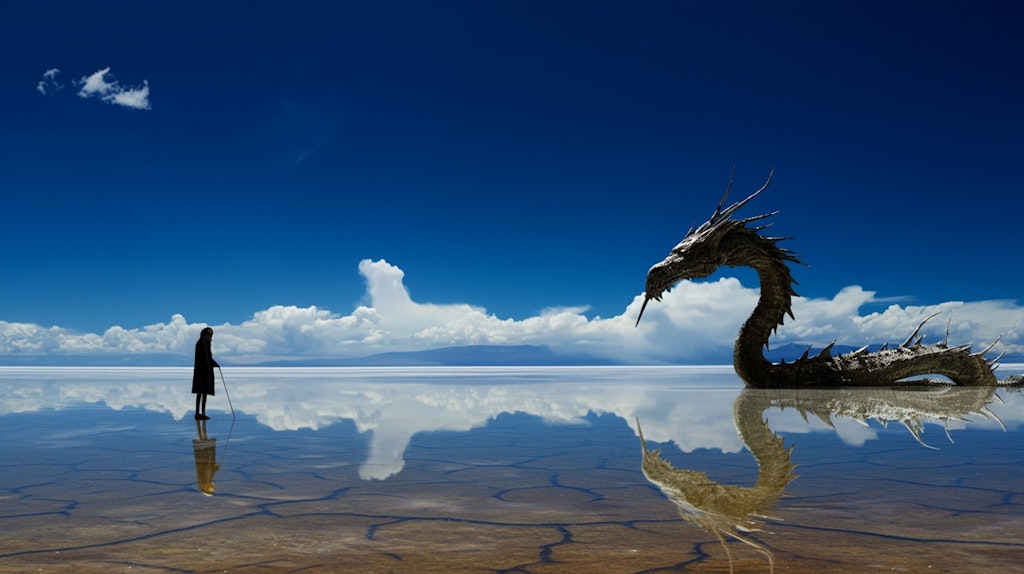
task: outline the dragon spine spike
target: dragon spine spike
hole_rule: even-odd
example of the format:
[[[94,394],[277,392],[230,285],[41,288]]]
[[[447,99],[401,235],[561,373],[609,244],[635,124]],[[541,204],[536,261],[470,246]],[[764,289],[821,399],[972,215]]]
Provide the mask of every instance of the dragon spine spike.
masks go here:
[[[979,356],[983,356],[993,349],[995,345],[999,343],[1001,335],[994,340],[989,346],[982,351],[976,354]],[[1000,357],[1003,355],[1001,353]]]
[[[936,312],[923,320],[918,326],[915,330],[904,342],[900,347],[909,347],[910,343],[918,334],[923,327],[929,320],[933,318],[940,313]],[[920,339],[917,343],[920,344]]]
[[[857,356],[867,351],[869,347],[866,345],[856,350],[851,353],[851,356]]]
[[[948,345],[950,331],[950,327],[952,319],[952,315],[951,314],[949,318],[947,321],[945,333],[945,337],[943,343],[943,345]]]
[[[934,450],[940,450],[937,448],[929,445],[922,440],[920,436],[920,430],[916,429],[910,424],[906,421],[900,421],[904,426],[909,431],[919,444],[929,449]]]
[[[834,340],[828,345],[819,353],[818,357],[831,357],[831,351],[835,344],[836,344],[837,340]]]
[[[738,220],[738,223],[744,225],[753,222],[768,218],[778,214],[780,211],[771,212]],[[759,227],[753,228],[756,232],[767,228],[772,226],[772,223],[768,223],[764,225]]]
[[[1005,433],[1006,430],[1005,425],[999,416],[995,413],[990,410],[986,407],[982,407],[981,412],[983,414],[988,418],[994,419],[1000,426]]]
[[[808,346],[806,350],[803,353],[800,359],[798,360],[807,360],[808,358],[809,353],[812,347]]]

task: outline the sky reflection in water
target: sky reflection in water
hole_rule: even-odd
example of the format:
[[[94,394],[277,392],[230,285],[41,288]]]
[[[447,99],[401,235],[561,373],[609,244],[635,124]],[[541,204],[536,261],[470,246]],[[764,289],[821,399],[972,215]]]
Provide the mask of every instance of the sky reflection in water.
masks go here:
[[[946,524],[964,523],[949,545],[1024,552],[1011,530],[1021,526],[1019,505],[993,505],[980,492],[1010,501],[1024,489],[1019,470],[1024,397],[1010,390],[946,389],[914,393],[858,389],[832,392],[744,391],[729,367],[636,368],[288,369],[229,369],[224,372],[237,419],[233,424],[220,382],[207,425],[193,421],[189,369],[0,369],[0,428],[4,429],[3,527],[7,548],[0,561],[37,560],[43,549],[61,547],[51,539],[60,523],[87,517],[128,488],[131,510],[96,512],[96,526],[114,526],[107,535],[82,534],[79,545],[128,545],[107,538],[120,528],[135,532],[131,539],[174,539],[182,528],[203,530],[177,511],[195,504],[200,490],[230,502],[220,520],[248,521],[258,514],[300,503],[309,522],[332,516],[355,530],[346,547],[379,544],[400,515],[404,527],[437,515],[480,535],[505,522],[558,529],[566,547],[524,541],[529,556],[514,564],[576,564],[569,542],[584,539],[579,525],[616,524],[602,551],[659,541],[644,567],[708,559],[709,548],[664,545],[669,541],[707,541],[706,534],[678,526],[679,517],[717,536],[748,540],[747,530],[764,526],[761,514],[784,519],[752,544],[774,562],[819,567],[824,559],[856,568],[858,559],[835,543],[833,529],[844,530],[852,548],[873,548],[876,554],[899,537],[926,540],[950,537]],[[650,449],[660,448],[668,471],[643,477],[637,420]],[[799,477],[768,484],[764,465],[779,470],[796,463]],[[833,555],[814,558],[807,537],[828,536]],[[748,559],[767,572],[764,554],[733,549],[718,557]],[[763,486],[769,503],[762,508],[733,502]],[[756,438],[781,436],[774,463]],[[923,542],[918,559],[933,560],[937,548]],[[972,560],[999,560],[995,555],[974,551]],[[339,504],[362,518],[336,516]],[[935,506],[958,508],[934,517]],[[246,523],[254,540],[263,529]],[[904,544],[901,561],[915,560]],[[507,532],[493,536],[514,546]]]

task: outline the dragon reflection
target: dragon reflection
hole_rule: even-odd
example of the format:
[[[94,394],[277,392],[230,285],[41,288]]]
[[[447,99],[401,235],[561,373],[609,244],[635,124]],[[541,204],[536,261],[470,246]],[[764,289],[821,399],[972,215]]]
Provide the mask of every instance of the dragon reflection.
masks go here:
[[[922,386],[893,388],[801,389],[743,389],[733,403],[733,417],[738,434],[757,462],[758,478],[753,486],[722,484],[712,480],[704,472],[675,468],[660,455],[660,449],[649,450],[637,419],[637,426],[642,452],[642,468],[644,475],[677,507],[681,518],[697,525],[714,535],[724,548],[733,573],[732,558],[727,537],[752,547],[767,559],[770,572],[774,572],[774,560],[770,549],[753,538],[752,533],[763,529],[765,522],[776,520],[769,513],[797,477],[791,458],[793,447],[785,448],[783,439],[770,430],[764,415],[769,408],[795,408],[805,420],[811,415],[831,426],[833,417],[843,417],[865,422],[874,419],[884,425],[894,421],[903,424],[921,445],[931,448],[920,439],[924,423],[930,421],[942,423],[948,431],[948,421],[965,421],[966,416],[974,414],[1003,423],[988,407],[991,402],[1000,400],[993,387]]]

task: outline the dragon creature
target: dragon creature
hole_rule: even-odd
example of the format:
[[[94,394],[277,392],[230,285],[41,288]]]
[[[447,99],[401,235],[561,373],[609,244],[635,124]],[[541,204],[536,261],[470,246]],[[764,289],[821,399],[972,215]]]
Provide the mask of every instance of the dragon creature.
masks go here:
[[[708,221],[690,230],[679,244],[673,248],[665,259],[651,267],[647,275],[644,299],[637,321],[637,326],[650,299],[658,300],[680,280],[705,278],[722,266],[737,267],[744,266],[756,269],[760,282],[760,295],[756,307],[740,329],[734,345],[734,367],[747,386],[765,388],[787,388],[821,386],[889,386],[906,383],[920,385],[925,377],[942,376],[949,380],[932,379],[928,382],[950,382],[959,385],[998,385],[994,372],[1001,355],[991,360],[984,357],[999,340],[980,352],[971,352],[971,345],[948,346],[948,326],[946,341],[934,344],[923,344],[923,336],[917,336],[927,319],[899,346],[891,349],[887,344],[877,351],[869,352],[867,347],[845,354],[831,355],[835,340],[815,356],[808,356],[810,349],[799,359],[790,363],[773,363],[764,356],[770,337],[784,321],[787,314],[794,319],[792,304],[794,280],[788,263],[803,264],[794,252],[778,246],[778,242],[790,238],[765,236],[759,233],[771,224],[748,226],[777,214],[778,211],[740,219],[731,218],[737,211],[765,190],[771,182],[773,169],[764,185],[750,196],[723,209],[733,182],[731,177],[725,194]],[[1009,379],[1005,383],[1020,383]]]

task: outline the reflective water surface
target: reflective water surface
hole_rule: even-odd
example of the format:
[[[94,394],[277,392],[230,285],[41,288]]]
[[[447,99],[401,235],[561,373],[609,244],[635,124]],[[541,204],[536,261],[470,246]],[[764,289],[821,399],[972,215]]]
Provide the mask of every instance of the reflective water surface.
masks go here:
[[[210,421],[193,421],[190,369],[110,369],[0,368],[0,465],[0,571],[161,572],[1013,572],[1024,559],[1023,395],[1014,389],[840,389],[812,391],[745,391],[730,367],[641,368],[536,368],[224,369],[230,404],[221,382],[209,405]],[[1002,366],[1000,376],[1021,372],[1024,365]]]

